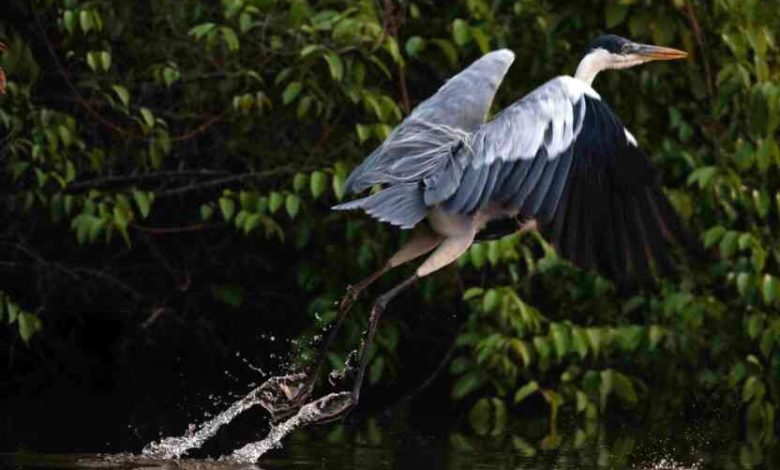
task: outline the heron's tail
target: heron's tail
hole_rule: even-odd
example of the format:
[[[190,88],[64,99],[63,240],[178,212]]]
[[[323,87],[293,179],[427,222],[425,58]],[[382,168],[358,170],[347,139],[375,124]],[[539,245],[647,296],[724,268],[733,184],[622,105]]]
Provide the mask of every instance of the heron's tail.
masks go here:
[[[413,184],[396,184],[388,187],[373,195],[353,201],[334,206],[332,210],[350,210],[361,209],[379,221],[387,222],[405,229],[411,228],[425,218],[427,211],[423,196],[423,188],[417,183]]]

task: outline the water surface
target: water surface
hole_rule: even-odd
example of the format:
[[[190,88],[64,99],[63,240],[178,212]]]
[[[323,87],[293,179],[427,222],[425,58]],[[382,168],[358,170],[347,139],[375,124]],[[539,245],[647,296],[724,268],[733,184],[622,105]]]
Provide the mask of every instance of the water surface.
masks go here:
[[[503,469],[580,469],[603,468],[666,469],[745,468],[777,468],[779,461],[775,436],[741,436],[728,426],[717,423],[691,425],[681,420],[638,426],[610,426],[573,422],[553,432],[544,419],[527,419],[510,429],[488,435],[477,435],[461,423],[443,420],[417,420],[413,426],[401,418],[385,420],[369,419],[359,423],[323,425],[295,431],[276,449],[263,456],[256,465],[240,464],[215,457],[164,460],[126,453],[110,454],[47,454],[25,451],[3,454],[0,460],[4,468],[33,469],[37,468],[146,469],[158,468],[209,469],[236,469],[240,468],[277,469],[464,469],[498,470]]]

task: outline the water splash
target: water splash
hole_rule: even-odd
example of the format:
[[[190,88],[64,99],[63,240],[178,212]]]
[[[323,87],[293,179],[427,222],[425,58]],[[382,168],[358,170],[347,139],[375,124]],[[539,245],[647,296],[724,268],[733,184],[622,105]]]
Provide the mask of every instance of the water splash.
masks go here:
[[[321,419],[337,416],[353,404],[350,392],[342,392],[327,395],[300,408],[296,414],[284,422],[274,425],[265,438],[260,441],[248,444],[236,450],[226,461],[231,461],[239,463],[255,463],[263,455],[270,450],[279,446],[282,439],[299,426],[311,423]]]
[[[183,436],[169,437],[147,444],[141,453],[145,456],[163,459],[177,459],[193,448],[199,448],[208,439],[214,435],[224,425],[229,423],[241,413],[255,405],[260,404],[258,393],[261,387],[257,387],[227,409],[210,420],[198,426],[192,424]]]

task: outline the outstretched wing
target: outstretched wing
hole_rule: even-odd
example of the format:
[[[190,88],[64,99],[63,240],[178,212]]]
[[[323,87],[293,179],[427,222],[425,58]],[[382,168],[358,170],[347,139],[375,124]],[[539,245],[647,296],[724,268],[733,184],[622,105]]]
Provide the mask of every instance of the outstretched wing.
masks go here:
[[[514,53],[505,49],[486,54],[449,80],[432,96],[418,105],[408,117],[389,135],[387,139],[362,162],[349,176],[346,183],[346,189],[351,192],[360,192],[375,184],[386,184],[418,182],[446,158],[452,147],[484,122],[498,87],[514,59]]]
[[[657,175],[646,154],[638,148],[634,139],[611,110],[589,86],[571,77],[560,77],[547,83],[479,128],[469,141],[470,149],[464,149],[459,158],[469,158],[456,191],[440,204],[446,211],[470,214],[490,206],[517,213],[523,218],[538,220],[543,233],[556,247],[560,254],[584,268],[595,268],[609,277],[620,280],[635,278],[645,282],[651,279],[651,262],[663,274],[671,271],[668,243],[676,240],[696,250],[696,241],[688,234],[659,186]]]
[[[389,137],[352,172],[345,183],[347,192],[360,192],[376,184],[389,186],[377,194],[336,206],[336,210],[362,209],[375,218],[405,228],[411,228],[426,216],[428,208],[425,202],[428,197],[427,193],[436,193],[435,187],[453,188],[460,179],[462,167],[452,163],[458,149],[473,131],[483,124],[497,90],[514,58],[514,54],[508,50],[498,50],[485,55],[445,83],[434,95],[423,102],[391,133]]]

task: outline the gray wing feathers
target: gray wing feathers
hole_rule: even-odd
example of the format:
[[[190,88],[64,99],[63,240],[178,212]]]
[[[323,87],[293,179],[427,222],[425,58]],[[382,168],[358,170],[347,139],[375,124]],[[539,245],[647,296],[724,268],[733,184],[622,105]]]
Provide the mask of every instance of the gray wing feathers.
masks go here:
[[[491,203],[518,211],[526,217],[540,217],[548,221],[555,213],[571,166],[574,144],[581,130],[586,110],[584,95],[598,96],[586,84],[570,77],[558,77],[541,86],[474,132],[460,153],[469,153],[462,178],[452,197],[443,202],[443,207],[447,212],[471,213]]]
[[[420,104],[391,134],[388,138],[353,171],[346,181],[346,189],[350,192],[360,192],[375,184],[421,183],[424,179],[445,171],[453,172],[456,180],[460,178],[457,166],[451,166],[452,150],[483,123],[498,87],[514,59],[514,54],[508,50],[500,50],[486,54],[464,70],[450,79],[431,97]],[[433,199],[441,197],[440,191],[443,186],[438,184]]]
[[[427,210],[422,197],[422,188],[416,184],[397,184],[388,187],[373,195],[333,207],[337,210],[348,210],[361,209],[379,221],[387,222],[405,229],[411,228],[425,218]]]

